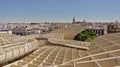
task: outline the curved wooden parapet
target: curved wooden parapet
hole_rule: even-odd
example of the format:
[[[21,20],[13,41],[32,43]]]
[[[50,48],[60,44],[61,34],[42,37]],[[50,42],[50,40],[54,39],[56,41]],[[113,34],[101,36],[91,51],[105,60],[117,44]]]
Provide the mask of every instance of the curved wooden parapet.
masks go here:
[[[70,47],[81,49],[88,50],[89,48],[89,47],[81,45],[78,45],[66,43],[57,41],[53,38],[48,38],[48,42],[55,44],[58,44]]]
[[[37,48],[37,43],[36,45],[37,41],[38,40],[32,40],[34,41],[31,40],[27,40],[29,41],[25,41],[27,42],[23,44],[23,43],[16,46],[11,47],[0,50],[0,64],[3,63],[14,60],[15,59],[25,55],[33,51]]]

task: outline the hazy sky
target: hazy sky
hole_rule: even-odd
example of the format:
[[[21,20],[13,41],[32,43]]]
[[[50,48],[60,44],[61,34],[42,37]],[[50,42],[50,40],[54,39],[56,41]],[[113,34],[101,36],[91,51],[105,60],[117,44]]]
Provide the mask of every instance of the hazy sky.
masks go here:
[[[88,21],[111,21],[120,20],[120,0],[0,0],[0,22],[39,22],[52,21],[59,22],[64,21],[71,22],[74,15],[76,18],[76,20],[80,21],[84,19],[86,19]]]

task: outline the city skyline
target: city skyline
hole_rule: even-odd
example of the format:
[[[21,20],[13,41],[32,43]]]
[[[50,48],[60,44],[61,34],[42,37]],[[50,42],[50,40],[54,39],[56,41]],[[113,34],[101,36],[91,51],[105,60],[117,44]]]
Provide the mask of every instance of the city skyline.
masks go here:
[[[18,0],[20,1],[12,0],[1,0],[0,3],[0,22],[72,22],[72,19],[74,15],[77,21],[81,21],[85,19],[85,20],[89,21],[98,22],[109,22],[117,20],[119,21],[120,19],[120,8],[119,10],[120,3],[119,5],[120,1],[118,0],[110,0],[112,1],[104,0],[89,0],[91,1],[85,0],[53,0]]]

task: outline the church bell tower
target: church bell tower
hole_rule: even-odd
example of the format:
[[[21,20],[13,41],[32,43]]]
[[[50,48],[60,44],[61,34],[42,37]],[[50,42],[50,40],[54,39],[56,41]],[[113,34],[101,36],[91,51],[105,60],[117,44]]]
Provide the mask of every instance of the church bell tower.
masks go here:
[[[72,23],[75,23],[75,17],[73,17],[73,19]]]

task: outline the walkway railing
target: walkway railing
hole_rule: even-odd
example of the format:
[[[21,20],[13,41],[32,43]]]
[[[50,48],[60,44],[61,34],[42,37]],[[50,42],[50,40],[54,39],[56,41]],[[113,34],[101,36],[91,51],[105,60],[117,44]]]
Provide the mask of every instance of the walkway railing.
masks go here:
[[[79,45],[78,47],[78,45],[65,43],[56,41],[54,38],[48,38],[48,41],[51,43],[58,44],[66,46],[75,48],[88,50],[90,48],[88,47]]]

